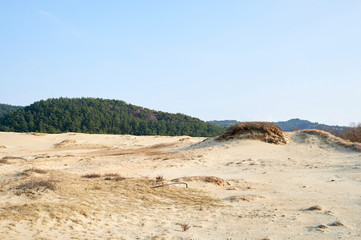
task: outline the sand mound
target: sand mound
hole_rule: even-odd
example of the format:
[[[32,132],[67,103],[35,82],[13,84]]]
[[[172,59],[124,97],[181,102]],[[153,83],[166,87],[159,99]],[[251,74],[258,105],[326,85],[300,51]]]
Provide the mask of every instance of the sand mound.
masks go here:
[[[339,148],[343,148],[359,152],[361,152],[361,143],[355,143],[348,141],[345,140],[333,135],[332,134],[321,130],[313,129],[304,129],[306,130],[301,130],[296,133],[293,137],[294,140],[303,143],[316,143],[330,146],[331,147]]]
[[[285,137],[284,137],[281,129],[276,125],[271,123],[265,122],[245,122],[243,123],[239,123],[230,127],[229,128],[226,133],[220,136],[215,139],[217,141],[224,141],[232,139],[254,139],[276,144],[287,144]]]
[[[55,148],[63,148],[71,146],[77,143],[76,140],[73,140],[67,139],[55,145]]]
[[[213,183],[219,186],[223,186],[225,185],[225,181],[223,179],[213,176],[191,176],[189,177],[184,177],[178,178],[171,180],[174,182],[181,182],[198,181],[210,183]]]

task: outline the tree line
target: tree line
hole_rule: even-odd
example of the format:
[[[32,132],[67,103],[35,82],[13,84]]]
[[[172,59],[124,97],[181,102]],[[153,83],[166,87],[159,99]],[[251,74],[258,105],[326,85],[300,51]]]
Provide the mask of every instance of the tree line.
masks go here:
[[[42,100],[17,110],[8,112],[5,116],[0,117],[0,131],[29,132],[57,133],[70,132],[116,134],[149,135],[165,135],[174,136],[178,135],[201,136],[207,137],[221,135],[225,130],[225,128],[179,113],[175,114],[152,110],[126,103],[119,100],[111,100],[96,98],[58,98],[54,99]]]
[[[15,111],[23,107],[19,106],[14,106],[6,104],[0,104],[0,117],[3,117],[10,113],[10,112]]]

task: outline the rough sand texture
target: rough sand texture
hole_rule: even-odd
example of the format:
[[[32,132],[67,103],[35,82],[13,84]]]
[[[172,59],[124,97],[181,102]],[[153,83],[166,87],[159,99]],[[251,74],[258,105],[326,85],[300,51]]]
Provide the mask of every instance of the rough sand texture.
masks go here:
[[[361,153],[344,145],[336,144],[320,134],[296,132],[284,134],[288,144],[276,145],[254,140],[233,140],[222,142],[202,138],[150,136],[145,137],[110,135],[92,135],[71,133],[50,135],[42,134],[0,133],[0,151],[0,239],[235,239],[361,239]],[[155,188],[150,187],[173,182],[171,180],[189,183],[188,188],[181,184]]]

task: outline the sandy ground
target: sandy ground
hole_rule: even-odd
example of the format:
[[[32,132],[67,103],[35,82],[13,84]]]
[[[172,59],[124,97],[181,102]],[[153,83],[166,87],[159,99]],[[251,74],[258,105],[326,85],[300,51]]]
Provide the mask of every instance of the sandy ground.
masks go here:
[[[297,133],[286,133],[289,144],[276,145],[253,140],[234,140],[222,143],[203,138],[151,136],[67,134],[40,134],[0,133],[0,239],[234,239],[361,239],[361,153],[328,145],[319,137],[311,135],[302,136]],[[188,184],[189,188],[182,184],[155,188],[151,187],[172,182],[175,178]]]

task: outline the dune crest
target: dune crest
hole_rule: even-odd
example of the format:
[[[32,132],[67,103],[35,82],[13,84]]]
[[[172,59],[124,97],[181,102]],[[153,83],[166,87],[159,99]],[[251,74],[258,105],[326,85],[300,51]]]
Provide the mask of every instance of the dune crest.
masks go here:
[[[226,133],[214,139],[217,141],[226,141],[232,139],[254,139],[276,144],[286,144],[287,142],[285,138],[281,129],[277,125],[267,122],[242,122],[244,123],[239,123],[232,126],[228,129]]]
[[[313,129],[304,129],[306,130],[301,130],[296,132],[293,136],[294,141],[301,143],[317,143],[323,145],[327,145],[332,148],[339,149],[337,148],[342,148],[354,151],[361,152],[361,143],[356,143],[345,140],[325,131],[321,130]]]

